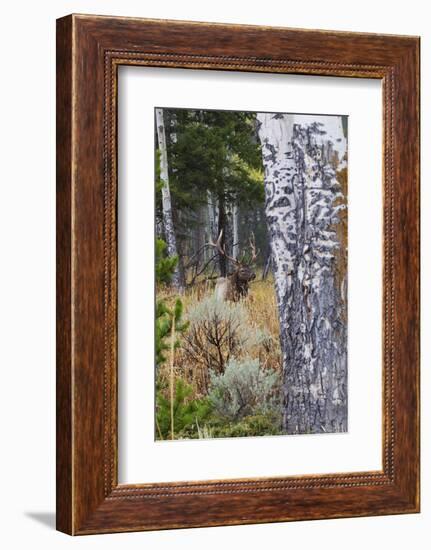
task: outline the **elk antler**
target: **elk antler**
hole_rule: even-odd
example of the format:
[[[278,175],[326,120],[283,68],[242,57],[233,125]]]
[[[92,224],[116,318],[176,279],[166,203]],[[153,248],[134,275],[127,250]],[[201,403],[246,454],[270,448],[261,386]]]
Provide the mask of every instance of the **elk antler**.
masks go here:
[[[250,264],[254,262],[255,262],[256,259],[259,253],[259,250],[256,250],[255,239],[254,232],[252,232],[250,237],[249,240],[250,247],[252,255],[250,262]]]
[[[238,260],[232,257],[227,254],[225,249],[221,244],[223,233],[223,228],[220,232],[220,233],[216,242],[215,244],[212,240],[212,239],[207,243],[209,247],[210,246],[215,247],[219,253],[220,254],[235,264],[239,264]]]
[[[248,260],[246,250],[244,250],[243,249],[241,262],[244,264],[250,265],[255,262],[256,259],[259,253],[259,250],[256,250],[255,239],[254,233],[252,232],[251,231],[251,235],[249,238],[249,246],[251,254],[251,256]],[[246,261],[247,258],[247,263]]]

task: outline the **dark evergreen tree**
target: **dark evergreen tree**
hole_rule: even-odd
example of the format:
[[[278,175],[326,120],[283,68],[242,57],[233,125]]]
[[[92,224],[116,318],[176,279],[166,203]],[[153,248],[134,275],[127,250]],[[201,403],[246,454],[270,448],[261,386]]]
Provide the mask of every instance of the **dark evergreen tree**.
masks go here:
[[[180,257],[189,257],[196,253],[209,238],[215,239],[223,229],[223,245],[234,254],[239,248],[239,243],[234,243],[234,237],[239,238],[238,226],[239,216],[238,204],[243,212],[263,204],[264,194],[261,155],[255,128],[255,113],[170,109],[165,109],[166,120],[171,121],[165,131],[171,135],[167,140],[169,164],[169,178],[174,224],[177,234],[178,248]],[[225,276],[228,270],[227,259],[221,255],[218,260],[220,275]],[[162,208],[161,194],[158,192],[157,207],[160,213]],[[206,234],[212,229],[213,234]]]

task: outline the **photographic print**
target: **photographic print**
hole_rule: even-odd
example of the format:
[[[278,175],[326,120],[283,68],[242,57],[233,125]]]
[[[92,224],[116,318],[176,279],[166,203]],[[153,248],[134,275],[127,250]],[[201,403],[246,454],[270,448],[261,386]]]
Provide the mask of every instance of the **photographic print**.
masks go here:
[[[165,108],[155,109],[155,270],[156,292],[155,321],[155,440],[199,439],[346,432],[347,428],[347,280],[348,116],[336,115]]]

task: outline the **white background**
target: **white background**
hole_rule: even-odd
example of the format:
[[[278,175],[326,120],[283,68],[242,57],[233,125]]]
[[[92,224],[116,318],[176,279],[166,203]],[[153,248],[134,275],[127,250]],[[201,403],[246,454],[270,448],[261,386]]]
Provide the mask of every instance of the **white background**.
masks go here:
[[[382,195],[382,83],[377,80],[350,79],[183,70],[135,67],[121,67],[119,75],[119,394],[119,481],[125,483],[262,477],[318,473],[381,470],[381,418],[382,372],[381,365]],[[153,338],[154,264],[153,232],[154,228],[154,106],[166,106],[267,111],[348,115],[349,180],[348,367],[349,396],[348,433],[336,434],[155,442],[154,437],[154,342]],[[367,395],[367,407],[362,401]]]
[[[198,549],[288,547],[306,549],[356,549],[385,547],[393,549],[429,548],[429,526],[431,521],[430,434],[431,401],[430,397],[431,325],[431,264],[429,251],[431,247],[431,169],[426,155],[431,149],[431,113],[429,99],[431,95],[431,33],[426,1],[377,1],[370,0],[350,4],[346,0],[294,2],[282,0],[262,4],[245,1],[220,0],[216,2],[159,0],[147,3],[130,0],[23,2],[19,0],[3,4],[0,36],[2,41],[2,85],[0,91],[1,180],[0,224],[2,263],[0,291],[2,379],[0,405],[1,431],[1,545],[6,549],[25,548],[61,549],[66,548],[177,548]],[[54,278],[55,224],[55,18],[73,11],[78,12],[289,26],[360,31],[413,34],[422,36],[422,79],[423,163],[422,172],[423,312],[422,383],[424,397],[422,411],[423,438],[422,515],[351,519],[162,532],[96,536],[72,539],[53,530],[54,517],[55,337]]]

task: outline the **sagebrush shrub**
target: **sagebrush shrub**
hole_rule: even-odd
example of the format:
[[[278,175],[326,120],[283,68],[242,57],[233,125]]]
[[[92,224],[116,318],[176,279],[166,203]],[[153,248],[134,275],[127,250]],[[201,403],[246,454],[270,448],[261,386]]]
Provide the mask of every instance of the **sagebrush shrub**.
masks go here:
[[[239,361],[231,359],[226,366],[223,374],[210,373],[210,390],[208,398],[216,414],[230,421],[236,421],[247,416],[275,412],[280,410],[280,397],[281,377],[278,371],[261,368],[257,359],[246,358]]]
[[[227,302],[218,300],[214,297],[209,297],[190,308],[187,315],[187,319],[189,323],[189,329],[183,336],[183,349],[193,365],[199,364],[205,368],[208,373],[213,372],[222,374],[228,361],[253,347],[261,344],[268,337],[266,333],[250,324],[247,309],[240,303]]]

